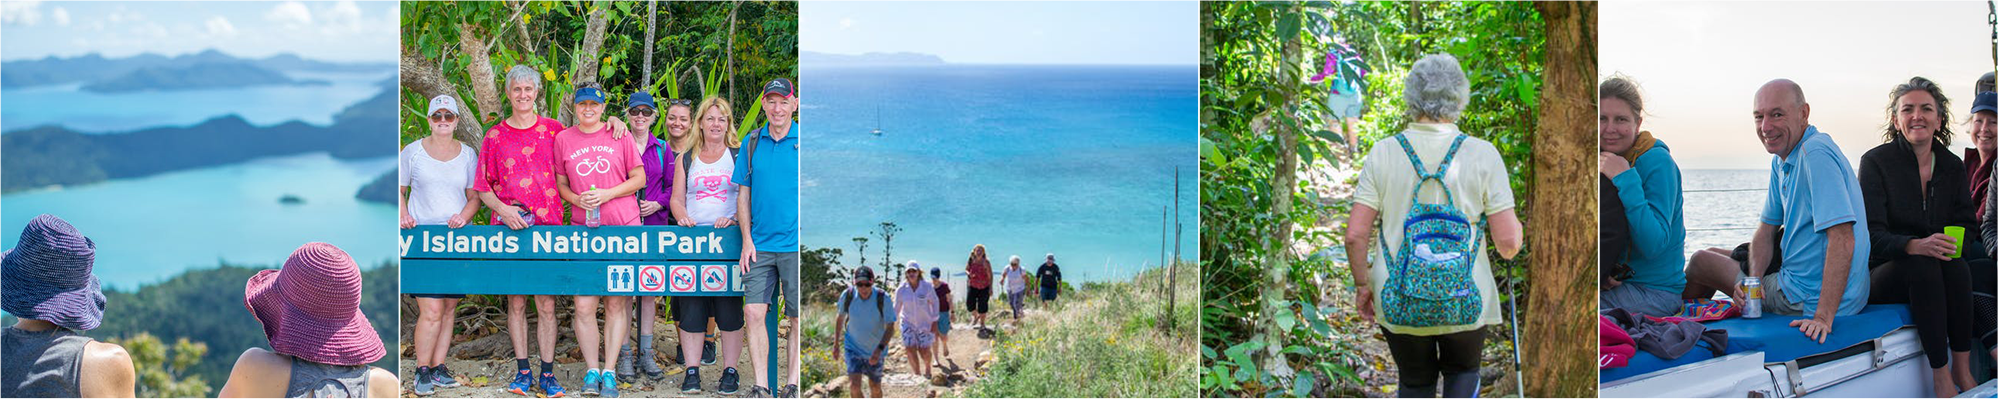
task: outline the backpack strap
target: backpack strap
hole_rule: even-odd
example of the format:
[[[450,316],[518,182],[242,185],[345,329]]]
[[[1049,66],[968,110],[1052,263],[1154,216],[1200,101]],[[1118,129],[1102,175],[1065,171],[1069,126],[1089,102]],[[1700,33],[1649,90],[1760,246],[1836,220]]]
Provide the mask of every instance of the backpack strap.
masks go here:
[[[1454,193],[1443,180],[1451,163],[1462,144],[1468,136],[1459,133],[1454,139],[1434,174],[1428,172],[1419,156],[1404,134],[1397,134],[1395,137],[1408,158],[1420,180],[1418,182],[1411,197],[1411,206],[1422,203],[1419,195],[1424,184],[1433,181],[1444,190],[1444,197],[1446,201],[1454,201]]]
[[[769,129],[768,124],[764,127],[752,131],[742,147],[744,150],[746,161],[744,162],[745,168],[743,172],[746,182],[753,182],[754,160],[757,145],[764,133]]]

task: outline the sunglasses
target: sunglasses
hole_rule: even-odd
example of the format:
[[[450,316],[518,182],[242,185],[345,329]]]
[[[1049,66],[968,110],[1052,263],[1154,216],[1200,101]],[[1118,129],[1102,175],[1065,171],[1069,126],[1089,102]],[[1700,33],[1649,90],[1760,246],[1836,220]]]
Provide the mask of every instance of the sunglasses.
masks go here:
[[[634,107],[626,110],[626,114],[630,116],[636,116],[649,117],[655,115],[655,110],[650,107],[640,106],[642,107]]]
[[[455,114],[447,112],[440,112],[435,114],[430,115],[429,119],[434,122],[447,122],[454,121],[458,118]]]
[[[864,281],[855,283],[855,287],[865,288],[869,288],[874,284],[870,281]]]
[[[690,106],[693,104],[691,100],[681,99],[670,99],[666,101],[670,105]]]

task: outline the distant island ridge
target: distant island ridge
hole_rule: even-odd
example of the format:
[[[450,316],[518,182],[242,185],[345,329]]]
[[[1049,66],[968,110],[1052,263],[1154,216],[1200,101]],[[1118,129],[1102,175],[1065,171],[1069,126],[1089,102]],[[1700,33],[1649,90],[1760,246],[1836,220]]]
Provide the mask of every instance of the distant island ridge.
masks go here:
[[[871,52],[860,55],[827,53],[808,51],[800,51],[799,61],[800,65],[810,65],[818,67],[879,66],[931,66],[948,64],[945,60],[936,55],[910,52],[897,52],[891,53]]]
[[[98,92],[113,92],[155,90],[176,90],[227,87],[242,87],[277,84],[324,84],[314,80],[294,80],[281,72],[309,72],[358,73],[395,71],[394,63],[342,63],[306,59],[291,53],[278,54],[262,58],[242,58],[212,49],[200,52],[171,57],[148,53],[119,58],[107,58],[95,53],[66,58],[51,56],[39,59],[0,62],[0,88],[18,88],[83,83],[83,89]]]
[[[270,156],[325,152],[340,160],[392,156],[397,149],[364,138],[395,130],[398,122],[395,78],[380,81],[380,94],[350,106],[335,115],[329,126],[317,126],[295,121],[269,126],[256,126],[236,115],[223,115],[192,126],[150,128],[121,133],[87,134],[52,125],[15,130],[0,136],[0,193],[101,182],[109,179],[143,177],[182,170],[225,165]],[[384,201],[380,193],[359,193],[363,200],[394,203],[392,189]]]

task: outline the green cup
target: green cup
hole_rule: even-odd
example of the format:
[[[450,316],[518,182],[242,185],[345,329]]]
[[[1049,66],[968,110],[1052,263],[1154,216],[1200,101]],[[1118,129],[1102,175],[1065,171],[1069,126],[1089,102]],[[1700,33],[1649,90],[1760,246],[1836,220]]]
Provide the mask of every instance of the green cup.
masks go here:
[[[1965,244],[1964,237],[1965,231],[1964,227],[1958,226],[1946,226],[1944,229],[1944,234],[1954,239],[1957,246],[1957,251],[1952,255],[1952,259],[1961,258],[1963,255],[1963,248]]]

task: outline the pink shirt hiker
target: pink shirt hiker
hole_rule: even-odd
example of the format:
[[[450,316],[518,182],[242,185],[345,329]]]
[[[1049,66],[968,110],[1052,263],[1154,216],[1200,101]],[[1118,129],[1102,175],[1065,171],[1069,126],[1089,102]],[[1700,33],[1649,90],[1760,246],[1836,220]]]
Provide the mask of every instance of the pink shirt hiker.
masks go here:
[[[591,188],[608,189],[623,183],[629,178],[631,169],[642,167],[641,149],[630,139],[613,139],[610,125],[604,124],[597,132],[585,133],[575,126],[565,129],[555,136],[555,155],[560,172],[566,177],[570,190],[578,194],[588,192]],[[626,195],[609,200],[600,206],[602,225],[640,225],[640,212],[636,195]],[[573,205],[571,219],[573,224],[583,225],[588,212],[579,205]]]
[[[514,128],[503,122],[495,125],[487,133],[478,154],[479,160],[472,188],[478,191],[494,193],[501,203],[510,204],[517,203],[534,214],[534,225],[562,225],[562,201],[556,188],[555,169],[555,136],[564,129],[559,122],[542,116],[533,126],[524,129]],[[503,225],[499,214],[493,213],[490,225]]]

